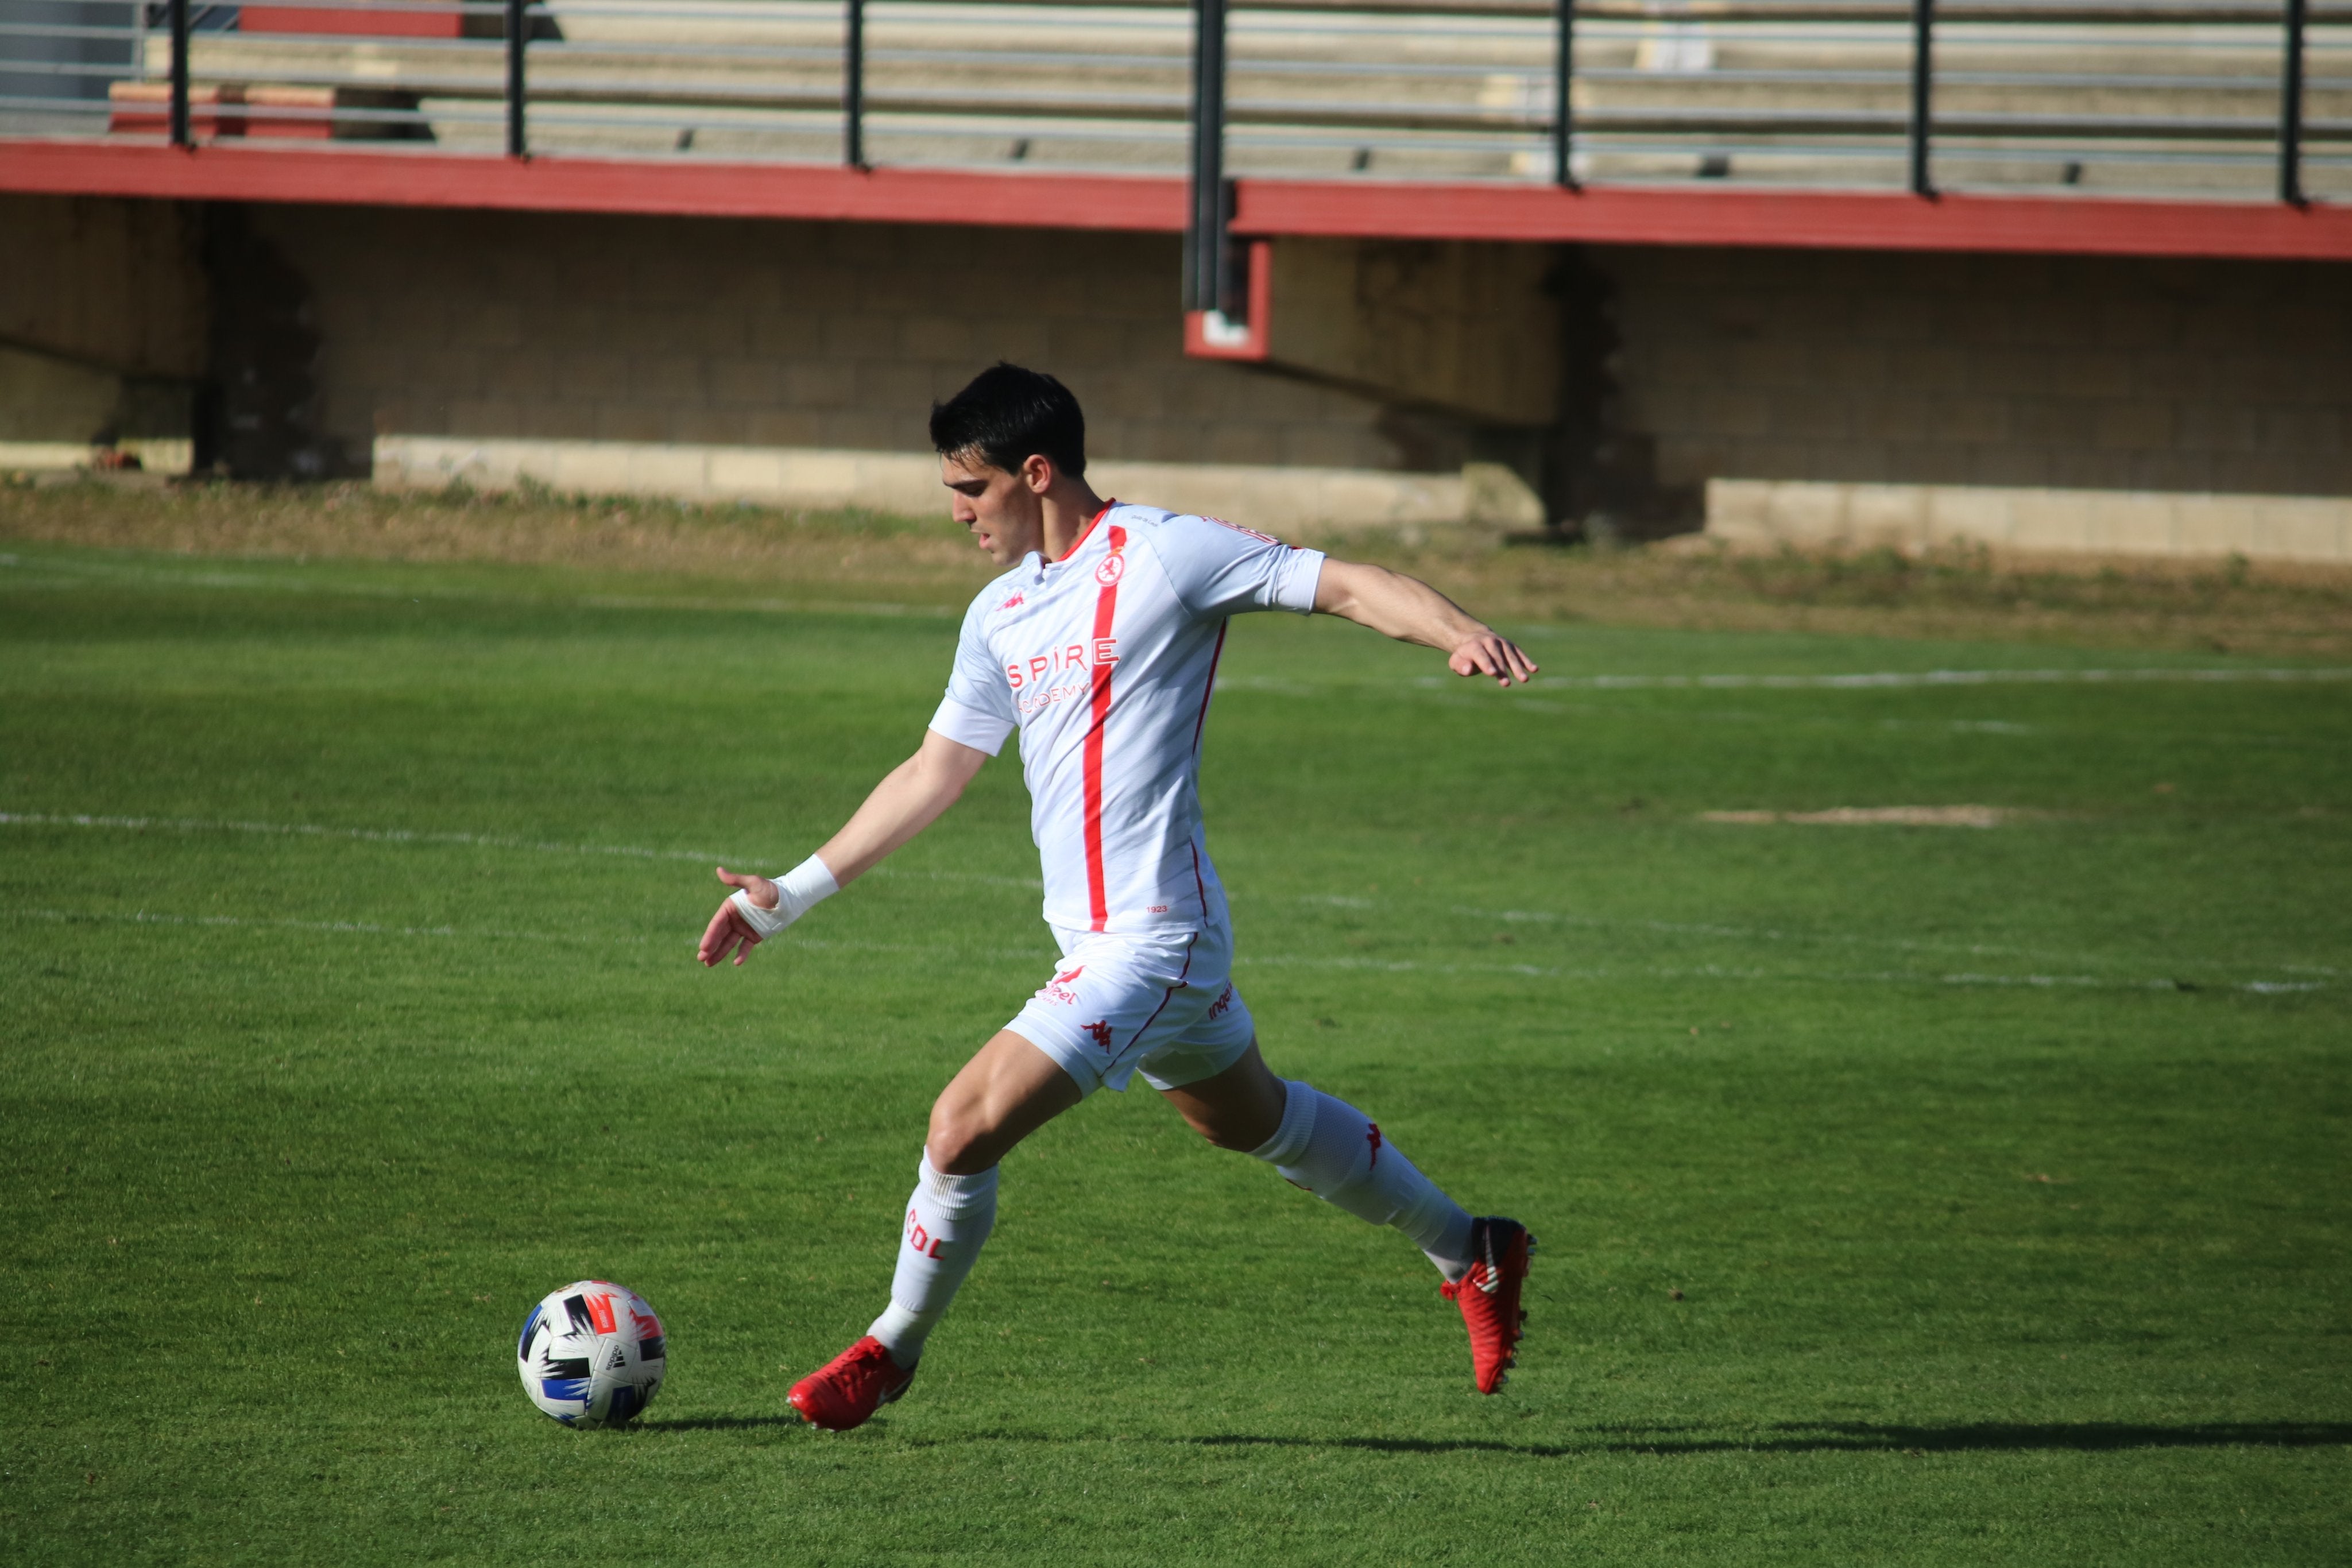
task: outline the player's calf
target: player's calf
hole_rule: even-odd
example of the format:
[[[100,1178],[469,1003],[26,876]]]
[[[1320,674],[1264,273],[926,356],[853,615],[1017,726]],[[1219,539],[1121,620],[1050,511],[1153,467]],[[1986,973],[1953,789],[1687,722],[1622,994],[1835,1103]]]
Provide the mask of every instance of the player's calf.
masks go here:
[[[1299,1082],[1289,1082],[1278,1127],[1272,1137],[1251,1153],[1275,1166],[1285,1178],[1370,1223],[1393,1227],[1413,1240],[1449,1280],[1462,1278],[1473,1261],[1471,1217],[1387,1141],[1377,1124],[1357,1108]]]

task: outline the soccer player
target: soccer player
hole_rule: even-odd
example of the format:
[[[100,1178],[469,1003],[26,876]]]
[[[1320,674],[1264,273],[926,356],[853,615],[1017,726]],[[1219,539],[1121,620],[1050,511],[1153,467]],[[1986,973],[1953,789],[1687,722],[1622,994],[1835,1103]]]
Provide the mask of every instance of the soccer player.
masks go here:
[[[1263,1061],[1249,1011],[1232,982],[1233,943],[1226,901],[1204,844],[1197,778],[1202,733],[1229,617],[1263,609],[1329,613],[1444,653],[1457,675],[1525,683],[1537,667],[1520,650],[1424,583],[1376,566],[1348,563],[1216,520],[1099,498],[1085,482],[1084,419],[1075,397],[1053,377],[1000,362],[931,413],[930,430],[955,517],[1003,571],[966,612],[946,693],[919,747],[814,855],[777,880],[718,869],[731,892],[709,923],[698,954],[704,966],[734,961],[873,867],[942,814],[1016,729],[1044,876],[1045,913],[1063,956],[1046,984],[957,1074],[934,1103],[887,1307],[864,1336],[788,1395],[803,1419],[831,1430],[851,1429],[907,1391],[924,1348],[992,1229],[1001,1159],[1032,1132],[1102,1087],[1122,1092],[1138,1071],[1211,1144],[1268,1162],[1285,1177],[1363,1220],[1397,1228],[1431,1259],[1468,1326],[1476,1388],[1494,1394],[1515,1362],[1532,1237],[1515,1219],[1472,1217],[1415,1167],[1361,1111],[1302,1082],[1277,1079]]]

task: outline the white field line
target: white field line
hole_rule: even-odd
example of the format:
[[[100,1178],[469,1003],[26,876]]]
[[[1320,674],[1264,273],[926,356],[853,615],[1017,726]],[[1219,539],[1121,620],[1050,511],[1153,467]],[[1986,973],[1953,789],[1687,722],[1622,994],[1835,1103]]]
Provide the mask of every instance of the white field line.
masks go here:
[[[1984,686],[2013,685],[2284,684],[2352,681],[2352,667],[2150,667],[2147,668],[1945,670],[1792,674],[1727,674],[1538,676],[1526,689],[1625,690],[1771,690],[1792,689],[1848,690]],[[1457,690],[1463,686],[1457,677],[1421,676],[1397,681],[1311,680],[1294,676],[1221,675],[1219,687],[1297,696],[1317,696],[1342,689],[1406,686],[1426,690]]]
[[[121,815],[0,811],[0,826],[58,826],[136,832],[235,833],[402,845],[444,845],[588,857],[607,857],[705,864],[755,865],[772,857],[750,854],[732,857],[699,851],[654,849],[641,846],[578,844],[478,833],[336,827],[225,820],[155,818]],[[1818,943],[1924,952],[1953,952],[1982,956],[2048,956],[2022,949],[1994,945],[1922,941],[1886,936],[1794,932],[1767,928],[1571,915],[1542,910],[1494,910],[1455,905],[1450,913],[1468,918],[1513,923],[1553,924],[1596,930],[1623,929],[1743,941]],[[869,875],[1043,891],[1040,879],[942,871],[911,871],[884,866]],[[1299,898],[1301,904],[1359,909],[1388,908],[1389,902],[1337,894]],[[2336,969],[2308,964],[2282,964],[2280,968],[2340,978]]]
[[[2324,981],[2259,981],[2184,982],[2170,978],[2116,978],[2090,976],[2009,975],[1914,971],[1817,972],[1727,968],[1720,966],[1592,967],[1577,968],[1521,964],[1460,964],[1340,956],[1244,956],[1235,957],[1235,967],[1300,967],[1406,974],[1474,975],[1487,974],[1581,980],[1629,978],[1780,983],[1926,985],[1996,988],[2121,989],[2168,992],[2210,988],[2271,994],[2313,991],[2329,988]]]
[[[958,618],[961,609],[884,601],[811,601],[768,598],[742,600],[649,595],[513,593],[485,589],[371,584],[206,568],[181,569],[138,566],[126,563],[31,559],[0,552],[0,568],[68,577],[131,579],[193,588],[331,594],[373,599],[575,606],[593,609],[728,612],[770,614],[860,614],[889,617]]]
[[[54,826],[130,831],[164,831],[194,834],[229,833],[394,844],[462,846],[565,855],[680,862],[710,865],[752,866],[775,857],[751,853],[735,856],[689,850],[663,850],[638,846],[579,844],[478,833],[351,828],[226,820],[161,818],[90,814],[0,811],[0,826]],[[867,874],[938,881],[963,882],[1042,891],[1042,880],[974,873],[881,867]]]
[[[1509,976],[1527,978],[1594,981],[1626,979],[1778,984],[1868,984],[1999,988],[2114,989],[2166,992],[2210,988],[2269,995],[2327,989],[2326,981],[2225,981],[2208,986],[2168,979],[2115,979],[2096,977],[1891,971],[1830,973],[1728,968],[1716,966],[1570,968],[1522,964],[1465,964],[1293,955],[1239,956],[1235,967],[1283,967],[1402,974]],[[636,935],[584,939],[578,935],[499,927],[476,930],[364,922],[175,915],[148,911],[113,913],[26,908],[0,911],[0,917],[57,924],[118,923],[154,926],[299,931],[320,935],[384,936],[488,942],[518,940],[567,946],[618,944],[650,946],[653,939]],[[784,946],[853,954],[879,953],[962,958],[976,956],[1019,962],[1044,962],[1043,955],[973,955],[953,948],[835,942],[794,936]]]
[[[467,929],[448,925],[423,926],[369,922],[176,915],[147,911],[114,912],[22,908],[0,910],[0,918],[58,924],[118,923],[154,926],[299,931],[318,934],[447,939],[477,943],[520,941],[574,946],[613,945],[652,946],[657,939],[641,935],[586,936],[502,926]],[[940,946],[864,942],[842,943],[796,934],[787,940],[787,947],[862,954],[917,955],[933,958],[975,956],[962,950]],[[659,939],[660,945],[675,944],[682,954],[690,952],[700,933],[689,932]],[[1016,958],[1043,964],[1050,961],[1050,955],[1023,954]],[[1003,955],[976,955],[994,958]]]

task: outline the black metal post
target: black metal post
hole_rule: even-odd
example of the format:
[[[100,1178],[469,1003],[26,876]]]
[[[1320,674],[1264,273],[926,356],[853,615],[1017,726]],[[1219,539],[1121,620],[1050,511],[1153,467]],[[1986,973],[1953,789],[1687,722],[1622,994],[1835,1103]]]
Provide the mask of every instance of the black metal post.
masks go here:
[[[864,57],[863,27],[864,0],[846,0],[846,26],[844,71],[845,162],[852,168],[866,168],[863,131],[863,70]]]
[[[1573,138],[1572,86],[1574,65],[1574,35],[1575,0],[1557,0],[1557,29],[1553,116],[1553,147],[1554,183],[1571,190],[1577,185],[1572,170]]]
[[[192,145],[189,102],[190,95],[190,0],[169,0],[168,21],[170,35],[170,71],[168,135],[171,146],[184,148]]]
[[[2281,95],[2281,121],[2279,136],[2279,192],[2282,202],[2300,207],[2307,202],[2301,184],[2305,40],[2307,0],[2286,0],[2284,54]]]
[[[526,78],[526,53],[528,39],[527,0],[506,0],[506,150],[508,156],[519,159],[527,157]]]
[[[1193,79],[1192,184],[1186,249],[1185,308],[1194,310],[1220,310],[1224,308],[1228,211],[1223,163],[1225,73],[1226,0],[1195,0],[1196,33]]]
[[[1908,131],[1909,189],[1916,195],[1931,198],[1936,194],[1930,166],[1932,105],[1934,0],[1913,0],[1914,56],[1912,65],[1911,103]]]

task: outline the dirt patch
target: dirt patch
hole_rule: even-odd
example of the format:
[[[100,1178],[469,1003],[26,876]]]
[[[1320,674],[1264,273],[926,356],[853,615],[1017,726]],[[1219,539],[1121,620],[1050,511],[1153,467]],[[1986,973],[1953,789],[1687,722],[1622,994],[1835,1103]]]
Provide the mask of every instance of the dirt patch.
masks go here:
[[[2036,813],[1979,805],[1864,807],[1843,807],[1813,811],[1723,810],[1699,813],[1701,821],[1740,824],[1891,825],[1988,829]]]

